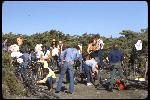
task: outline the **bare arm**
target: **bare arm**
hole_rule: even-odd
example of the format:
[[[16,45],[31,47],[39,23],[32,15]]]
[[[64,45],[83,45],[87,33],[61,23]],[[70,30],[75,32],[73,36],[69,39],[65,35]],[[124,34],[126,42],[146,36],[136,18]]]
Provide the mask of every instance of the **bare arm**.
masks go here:
[[[90,52],[91,46],[91,44],[89,44],[87,50],[88,54],[92,53]]]

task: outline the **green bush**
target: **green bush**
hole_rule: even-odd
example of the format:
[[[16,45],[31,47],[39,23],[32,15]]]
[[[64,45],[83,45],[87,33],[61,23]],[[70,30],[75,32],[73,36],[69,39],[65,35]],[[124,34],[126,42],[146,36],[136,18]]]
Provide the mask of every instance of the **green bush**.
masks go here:
[[[15,74],[14,73],[14,69],[15,69],[11,64],[11,57],[9,52],[6,52],[1,55],[3,55],[2,58],[3,71],[2,75],[2,79],[3,87],[2,86],[3,93],[3,97],[4,97],[9,94],[5,94],[8,93],[8,90],[10,94],[13,95],[26,95],[26,91],[23,85],[24,84],[19,83],[17,79],[16,78]]]

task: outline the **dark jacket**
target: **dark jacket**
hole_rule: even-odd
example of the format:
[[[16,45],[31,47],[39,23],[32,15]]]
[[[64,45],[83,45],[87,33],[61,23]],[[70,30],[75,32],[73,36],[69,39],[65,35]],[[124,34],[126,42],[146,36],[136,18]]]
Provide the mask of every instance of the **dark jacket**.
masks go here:
[[[19,48],[21,53],[28,53],[29,49],[28,46],[23,44],[23,46],[22,44]]]
[[[122,61],[123,61],[123,57],[124,59],[123,54],[121,51],[122,50],[116,49],[114,49],[110,51],[108,57],[110,65],[112,63],[116,63]]]

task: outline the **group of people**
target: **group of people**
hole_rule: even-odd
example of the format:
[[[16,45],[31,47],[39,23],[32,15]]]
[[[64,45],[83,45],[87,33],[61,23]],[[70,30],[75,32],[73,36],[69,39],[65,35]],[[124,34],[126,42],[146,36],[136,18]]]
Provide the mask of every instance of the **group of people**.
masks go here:
[[[59,45],[56,45],[56,40],[54,39],[53,38],[51,47],[44,46],[41,44],[37,44],[34,49],[35,50],[30,50],[24,42],[24,41],[23,37],[18,37],[17,40],[17,44],[12,45],[8,48],[11,52],[11,57],[16,57],[18,62],[23,66],[22,72],[25,70],[32,61],[35,61],[40,62],[44,64],[43,69],[44,73],[43,76],[44,76],[42,80],[37,80],[37,84],[41,83],[45,83],[48,82],[48,86],[51,91],[53,88],[54,83],[56,83],[56,78],[55,71],[58,70],[60,75],[59,76],[58,85],[57,83],[56,93],[58,93],[61,91],[63,78],[64,78],[65,74],[67,74],[69,81],[70,85],[69,86],[69,93],[72,94],[74,93],[75,75],[75,69],[74,67],[77,61],[81,62],[80,63],[79,67],[80,71],[80,73],[84,74],[87,80],[87,86],[94,85],[93,80],[93,75],[98,81],[99,79],[100,72],[99,70],[104,67],[103,56],[104,54],[103,49],[104,45],[103,41],[100,37],[96,36],[92,40],[88,45],[87,50],[87,56],[86,54],[84,58],[82,52],[82,45],[74,45],[73,47],[68,44],[65,44],[61,42],[63,41],[59,41]],[[116,71],[118,71],[119,75],[125,80],[126,80],[126,78],[123,74],[122,68],[121,64],[124,58],[124,55],[122,51],[118,49],[118,44],[114,43],[112,46],[111,50],[108,54],[108,60],[111,68],[110,73],[110,80],[109,91],[113,91],[115,81],[114,80]],[[137,47],[137,44],[135,44],[135,47]],[[141,50],[141,46],[140,48],[137,50]]]

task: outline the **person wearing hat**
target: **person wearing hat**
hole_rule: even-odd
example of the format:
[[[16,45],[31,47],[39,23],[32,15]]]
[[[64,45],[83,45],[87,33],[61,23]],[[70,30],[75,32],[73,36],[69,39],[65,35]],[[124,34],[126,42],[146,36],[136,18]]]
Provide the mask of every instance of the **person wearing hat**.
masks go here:
[[[120,49],[119,51],[118,44],[116,43],[114,43],[112,47],[112,49],[109,53],[108,56],[110,67],[110,80],[109,91],[113,92],[114,85],[115,83],[114,79],[116,75],[117,69],[118,71],[117,75],[118,73],[120,77],[121,75],[121,78],[126,79],[124,75],[123,74],[122,66],[121,65],[122,60],[123,62],[124,57],[123,53]]]

